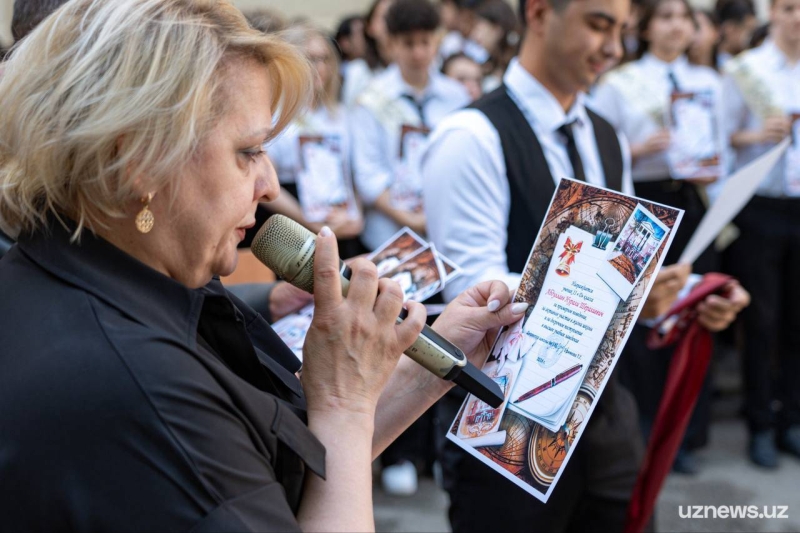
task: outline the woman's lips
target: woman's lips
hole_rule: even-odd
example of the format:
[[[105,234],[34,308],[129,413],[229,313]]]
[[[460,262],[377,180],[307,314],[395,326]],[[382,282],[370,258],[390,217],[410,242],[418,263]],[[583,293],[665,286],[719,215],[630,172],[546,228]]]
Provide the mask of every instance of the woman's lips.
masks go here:
[[[247,230],[255,226],[255,222],[253,222],[249,224],[248,225],[237,228],[236,227],[236,232],[239,237],[240,241],[244,240],[246,233]]]

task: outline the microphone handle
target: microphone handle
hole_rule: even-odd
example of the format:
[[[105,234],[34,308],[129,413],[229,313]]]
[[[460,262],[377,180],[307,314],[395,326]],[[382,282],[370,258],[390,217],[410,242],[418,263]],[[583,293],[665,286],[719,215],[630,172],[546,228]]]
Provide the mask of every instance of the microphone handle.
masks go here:
[[[504,395],[498,384],[483,373],[468,361],[463,351],[429,327],[426,324],[415,342],[403,353],[435,375],[445,380],[452,381],[494,408],[500,407],[504,399]],[[351,274],[351,270],[345,263],[340,260],[340,271],[343,296],[347,296]],[[400,323],[406,318],[408,313],[406,309],[402,309],[396,323]]]

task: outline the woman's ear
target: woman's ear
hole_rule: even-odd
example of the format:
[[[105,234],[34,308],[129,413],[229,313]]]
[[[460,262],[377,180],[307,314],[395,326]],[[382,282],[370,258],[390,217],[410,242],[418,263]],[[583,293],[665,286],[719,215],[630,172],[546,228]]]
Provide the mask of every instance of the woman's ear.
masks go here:
[[[120,185],[132,192],[132,196],[138,201],[142,201],[149,197],[151,200],[156,196],[157,192],[148,179],[140,173],[138,171],[135,159],[131,158],[125,165],[125,167],[120,178]],[[117,155],[123,154],[126,140],[124,135],[118,138],[116,142],[116,147]]]

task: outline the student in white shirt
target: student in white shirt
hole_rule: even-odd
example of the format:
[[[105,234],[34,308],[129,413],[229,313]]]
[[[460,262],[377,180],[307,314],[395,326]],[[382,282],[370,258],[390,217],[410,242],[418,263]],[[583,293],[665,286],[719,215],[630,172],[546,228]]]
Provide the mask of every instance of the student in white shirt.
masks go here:
[[[349,61],[342,73],[343,79],[341,101],[348,108],[353,106],[357,98],[375,76],[381,73],[391,62],[391,54],[388,43],[389,39],[385,21],[386,13],[394,0],[374,0],[364,19],[365,57]]]
[[[727,148],[723,119],[721,81],[715,70],[709,67],[691,64],[686,55],[696,30],[692,9],[686,0],[649,0],[643,3],[639,22],[640,40],[638,48],[641,58],[606,74],[596,89],[590,106],[606,118],[625,135],[631,145],[632,173],[636,196],[682,209],[685,213],[664,263],[676,263],[706,211],[706,186],[724,177],[724,158]],[[639,344],[634,335],[628,345],[632,348],[619,365],[620,377],[636,398],[645,437],[657,413],[669,365],[672,347],[656,353]],[[676,147],[680,139],[671,138],[668,117],[675,114],[671,99],[682,92],[707,99],[710,114],[701,116],[704,122],[688,126],[691,143],[705,142],[705,146],[697,146],[703,153],[716,155],[716,172],[707,172],[708,167],[699,166],[700,178],[691,178],[689,172],[679,175],[669,160],[677,158]],[[706,444],[710,411],[710,393],[701,395],[674,466],[677,471],[691,475],[699,470],[699,465],[692,451]],[[720,269],[718,255],[711,245],[692,266],[693,272],[703,274]],[[696,128],[705,126],[707,138],[701,137]],[[679,115],[676,121],[685,119]]]
[[[390,50],[396,62],[374,79],[358,99],[352,114],[354,149],[354,169],[356,188],[365,205],[365,228],[362,239],[367,248],[375,249],[402,227],[407,225],[419,233],[425,233],[425,219],[419,198],[421,194],[418,171],[418,151],[414,151],[412,141],[423,139],[425,129],[434,127],[449,113],[466,105],[470,100],[463,86],[432,68],[436,52],[436,35],[439,19],[436,9],[428,0],[396,0],[387,14]]]
[[[469,108],[447,118],[433,134],[421,166],[430,239],[462,268],[463,274],[445,288],[447,300],[469,284],[481,279],[503,279],[514,289],[559,177],[583,175],[585,181],[632,194],[627,145],[609,123],[584,106],[584,91],[622,55],[621,34],[630,4],[627,0],[523,0],[520,7],[526,27],[519,58],[511,63],[501,87]],[[611,376],[580,443],[547,504],[542,504],[459,449],[446,443],[442,459],[445,486],[451,497],[450,520],[453,531],[578,531],[582,530],[623,531],[628,500],[637,475],[642,449],[633,399]],[[688,268],[679,266],[663,270],[648,300],[644,316],[658,315],[669,306],[688,275]],[[441,420],[451,421],[462,403],[451,396],[439,404]],[[726,306],[717,325],[724,328],[736,314]],[[531,136],[540,144],[542,154],[535,154]]]
[[[762,183],[755,196],[735,221],[741,233],[729,250],[730,270],[753,292],[753,305],[743,314],[745,345],[743,372],[745,387],[745,410],[751,435],[749,457],[756,465],[775,468],[778,464],[777,447],[800,458],[800,386],[796,383],[800,372],[800,311],[797,302],[800,297],[800,151],[800,123],[796,120],[800,113],[800,0],[773,0],[770,12],[771,26],[768,39],[760,46],[732,59],[726,66],[725,94],[726,118],[730,121],[731,143],[736,151],[736,166],[742,166],[763,154],[789,135],[794,139],[789,149]],[[775,399],[780,400],[781,410],[777,413],[772,410]]]
[[[716,11],[719,27],[720,38],[717,50],[717,68],[723,68],[728,61],[748,48],[751,38],[758,25],[758,20],[756,16],[754,5],[750,0],[726,0],[718,3]]]
[[[685,0],[651,0],[644,4],[640,27],[641,40],[639,45],[640,59],[626,64],[605,75],[593,92],[590,106],[603,116],[625,135],[629,142],[632,160],[632,176],[639,194],[639,183],[664,181],[673,179],[668,156],[671,141],[667,121],[670,110],[670,98],[673,93],[689,93],[710,92],[714,102],[714,134],[709,151],[724,151],[726,145],[724,129],[720,78],[712,68],[690,64],[685,54],[694,36],[695,27],[691,8]],[[703,183],[714,182],[715,177],[692,181]]]
[[[354,193],[351,172],[351,162],[352,144],[347,111],[337,100],[339,88],[338,67],[338,58],[330,41],[323,32],[310,26],[298,25],[283,33],[287,39],[303,49],[316,71],[314,99],[309,110],[293,122],[267,149],[280,181],[282,189],[278,199],[269,205],[269,211],[286,215],[316,233],[325,225],[329,226],[340,241],[340,251],[346,259],[363,252],[357,241],[363,227],[363,221]],[[304,198],[313,200],[313,191],[326,188],[334,176],[315,176],[309,172],[303,173],[304,184],[298,184],[298,176],[303,170],[303,149],[300,142],[314,136],[324,137],[337,151],[336,156],[342,161],[338,168],[341,186],[326,193],[341,199],[323,219],[307,219],[308,205],[301,204]],[[313,186],[311,190],[301,191],[302,185]]]

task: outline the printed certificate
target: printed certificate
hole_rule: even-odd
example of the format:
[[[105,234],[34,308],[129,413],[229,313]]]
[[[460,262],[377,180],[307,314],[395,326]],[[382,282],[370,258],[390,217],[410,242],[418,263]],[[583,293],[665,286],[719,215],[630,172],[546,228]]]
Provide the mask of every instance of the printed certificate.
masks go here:
[[[553,431],[563,427],[575,396],[619,304],[620,298],[614,291],[599,279],[598,274],[606,263],[606,251],[591,246],[594,237],[591,233],[571,225],[559,238],[543,286],[532,312],[523,325],[526,352],[522,361],[522,368],[511,396],[511,409],[534,420]]]
[[[417,253],[422,249],[427,247],[427,242],[409,228],[405,227],[400,230],[386,242],[370,254],[368,258],[376,264],[378,272],[378,276],[382,276],[397,266],[408,257]]]
[[[444,286],[445,274],[443,265],[434,245],[430,244],[415,254],[406,258],[401,264],[381,276],[397,281],[404,293],[404,302],[410,300],[421,302],[440,291]]]
[[[561,180],[530,255],[514,300],[530,303],[524,319],[500,331],[483,370],[504,390],[505,402],[496,410],[469,395],[449,429],[447,438],[541,501],[547,501],[572,454],[608,380],[651,287],[684,212],[680,210],[569,179]]]
[[[302,361],[302,351],[304,342],[313,317],[314,308],[314,304],[309,304],[297,312],[291,314],[276,322],[272,326],[274,330],[285,344],[290,348],[300,361]]]
[[[669,233],[670,229],[641,204],[637,204],[632,214],[626,222],[615,244],[597,273],[619,297],[626,300]]]
[[[714,92],[708,91],[671,93],[671,104],[665,121],[668,126],[671,137],[671,144],[667,154],[667,158],[672,176],[677,179],[696,178],[717,178],[722,176],[720,139],[715,116]]]
[[[399,155],[394,167],[394,179],[390,187],[390,202],[392,207],[408,211],[418,211],[422,209],[422,184],[420,170],[420,161],[430,132],[428,128],[404,124],[401,128]]]
[[[444,289],[447,283],[459,275],[461,271],[460,267],[438,252],[433,244],[429,244],[407,227],[402,229],[368,257],[377,265],[379,277],[388,277],[398,282],[404,292],[404,301],[412,300],[422,302]],[[314,306],[312,302],[300,310],[286,316],[272,324],[273,329],[302,362],[303,356],[303,345],[314,315]]]
[[[346,176],[340,138],[336,135],[303,135],[299,137],[301,162],[297,178],[298,194],[304,217],[310,222],[324,222],[333,208],[344,208],[351,214],[351,218],[359,217],[351,180]]]

